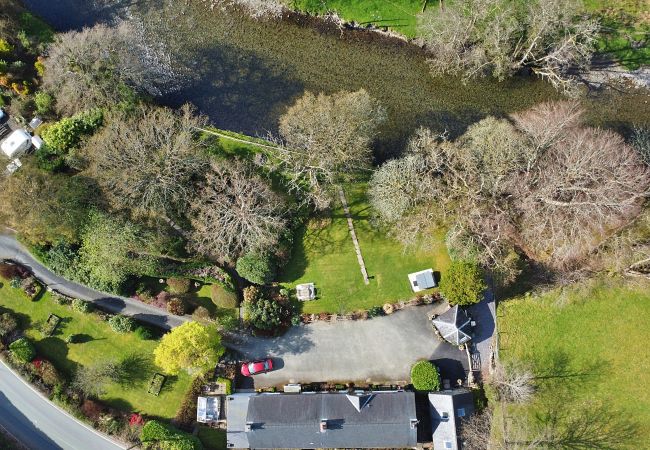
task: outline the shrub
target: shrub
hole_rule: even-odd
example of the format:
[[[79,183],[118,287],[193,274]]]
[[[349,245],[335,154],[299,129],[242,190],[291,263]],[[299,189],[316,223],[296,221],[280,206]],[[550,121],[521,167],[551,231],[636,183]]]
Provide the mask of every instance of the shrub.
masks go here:
[[[21,287],[22,279],[18,277],[13,277],[10,282],[10,286],[15,289],[17,289]]]
[[[7,312],[7,313],[0,314],[0,338],[7,336],[12,333],[18,329],[18,321],[15,315],[11,313]]]
[[[222,383],[225,384],[225,391],[226,395],[228,395],[232,394],[232,380],[222,377],[218,377],[217,380],[218,383]]]
[[[271,330],[280,327],[286,323],[292,315],[292,310],[291,306],[288,302],[278,301],[262,298],[250,303],[246,304],[246,308],[248,311],[250,323],[257,328],[263,330]]]
[[[104,408],[102,404],[94,400],[86,399],[83,403],[81,407],[81,411],[83,415],[95,423],[97,421],[104,410]]]
[[[179,298],[172,298],[167,304],[167,311],[172,314],[181,316],[185,314],[185,304],[183,300]]]
[[[1,40],[0,38],[0,53],[9,53],[13,51],[13,47],[6,39],[2,38]]]
[[[71,299],[63,295],[59,294],[55,292],[52,292],[52,298],[56,304],[61,305],[70,305],[71,303]]]
[[[71,303],[73,310],[74,310],[81,313],[90,313],[93,309],[93,304],[87,301],[86,301],[79,299],[73,299]]]
[[[254,286],[250,286],[246,288],[243,291],[244,302],[251,303],[261,298],[262,294],[262,292],[259,287]]]
[[[120,333],[124,333],[129,332],[134,330],[136,323],[134,319],[130,317],[117,314],[111,317],[108,321],[111,328],[114,332]]]
[[[232,309],[237,307],[238,301],[236,293],[227,289],[219,284],[213,284],[211,287],[211,298],[213,302],[217,307],[222,308]]]
[[[51,362],[43,359],[37,371],[43,382],[50,387],[63,384],[65,380],[56,369]]]
[[[173,294],[184,294],[190,292],[192,280],[185,278],[168,278],[167,283],[169,288],[169,292]]]
[[[50,112],[52,108],[53,104],[53,97],[46,92],[40,91],[35,94],[34,99],[36,109],[39,114],[46,114]]]
[[[92,134],[102,123],[103,119],[103,115],[101,110],[97,109],[96,110],[86,111],[61,120],[44,129],[41,133],[44,142],[59,155],[64,155],[79,144],[84,135]]]
[[[148,328],[143,326],[138,326],[135,330],[134,332],[136,336],[143,340],[150,340],[153,338],[153,334],[151,330],[151,329]]]
[[[31,361],[35,357],[36,353],[35,349],[32,343],[27,338],[23,337],[15,341],[9,345],[9,349],[14,357],[18,360],[26,363]]]
[[[110,414],[101,414],[97,422],[97,428],[101,431],[105,433],[110,435],[115,434],[119,432],[123,425],[119,422],[117,418]]]
[[[218,324],[222,330],[228,331],[232,331],[236,330],[239,326],[239,318],[231,314],[225,314],[217,319]]]
[[[202,320],[204,321],[211,320],[211,316],[209,310],[206,308],[202,306],[198,306],[194,311],[192,314],[192,317],[198,320]]]
[[[203,446],[197,437],[179,430],[171,426],[156,420],[150,420],[143,426],[140,438],[142,443],[142,448],[146,450],[148,449],[171,450],[202,450]]]
[[[197,397],[201,394],[201,390],[205,380],[203,376],[199,376],[194,379],[190,387],[186,392],[178,409],[174,419],[174,423],[182,427],[189,429],[196,419],[197,413]]]
[[[251,282],[262,285],[266,284],[272,281],[275,276],[276,267],[270,255],[266,254],[248,253],[237,260],[236,269],[239,275]]]
[[[163,309],[167,309],[167,304],[170,300],[171,299],[171,295],[170,293],[165,291],[161,291],[160,293],[155,296],[152,300],[150,304],[153,306]]]
[[[37,295],[40,290],[40,284],[33,276],[29,276],[21,281],[21,287],[27,296],[33,298]]]
[[[411,369],[411,382],[416,390],[421,391],[435,391],[440,389],[440,376],[436,367],[429,361],[424,360],[416,363]]]
[[[0,277],[7,281],[9,281],[15,278],[20,278],[20,272],[17,265],[10,264],[4,263],[0,263]]]
[[[470,261],[457,260],[452,262],[447,272],[440,282],[440,290],[445,299],[452,305],[467,306],[477,303],[483,298],[483,293],[487,287],[484,281],[482,272],[478,264]]]
[[[367,311],[369,317],[371,318],[381,316],[384,314],[384,310],[379,306],[374,306]]]

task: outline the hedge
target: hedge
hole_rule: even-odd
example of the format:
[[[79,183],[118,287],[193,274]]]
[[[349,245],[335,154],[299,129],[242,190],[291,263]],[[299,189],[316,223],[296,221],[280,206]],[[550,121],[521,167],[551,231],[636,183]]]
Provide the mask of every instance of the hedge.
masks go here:
[[[136,323],[133,318],[121,315],[113,315],[108,321],[109,324],[112,330],[118,333],[124,333],[129,332],[134,330]]]
[[[225,308],[229,309],[236,308],[238,304],[238,299],[236,293],[218,284],[214,284],[211,288],[211,298],[213,302],[217,307],[221,308]]]
[[[150,420],[142,428],[140,439],[142,443],[143,449],[178,450],[203,450],[203,446],[200,440],[196,437],[190,434],[182,432],[171,426],[156,420]]]
[[[411,370],[411,381],[415,389],[419,391],[436,391],[440,389],[440,376],[438,370],[431,362],[423,360],[414,364]]]
[[[248,253],[237,260],[236,269],[240,276],[253,283],[263,285],[271,282],[275,276],[276,268],[274,262],[270,256],[266,254]]]

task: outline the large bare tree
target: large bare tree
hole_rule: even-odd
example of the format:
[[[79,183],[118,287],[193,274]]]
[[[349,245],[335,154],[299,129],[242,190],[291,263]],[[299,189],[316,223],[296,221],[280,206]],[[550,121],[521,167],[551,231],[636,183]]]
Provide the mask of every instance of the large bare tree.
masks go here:
[[[385,110],[364,89],[354,92],[341,92],[330,95],[307,92],[280,118],[279,129],[283,142],[276,153],[293,177],[292,187],[302,190],[306,182],[309,188],[307,195],[317,208],[323,208],[329,205],[328,187],[340,180],[343,175],[369,167],[372,157],[371,144],[376,136],[378,127],[386,118]]]
[[[609,233],[626,223],[639,212],[642,202],[647,195],[650,184],[650,172],[636,151],[614,132],[591,128],[571,128],[557,142],[546,150],[526,182],[521,184],[523,189],[517,196],[516,206],[521,213],[520,226],[522,236],[538,258],[552,265],[561,266],[578,262],[587,253],[595,249]]]
[[[171,66],[169,55],[163,49],[152,47],[146,40],[143,29],[134,23],[122,22],[113,27],[102,24],[76,31],[67,32],[59,35],[56,42],[50,47],[48,56],[45,61],[46,70],[43,79],[43,87],[54,94],[59,112],[70,115],[90,108],[113,106],[134,101],[134,91],[157,95],[174,83],[175,76]]]
[[[139,107],[134,114],[117,113],[109,116],[103,129],[92,138],[86,147],[86,155],[89,161],[89,172],[99,183],[112,203],[117,207],[128,208],[137,213],[145,213],[170,218],[184,211],[195,194],[195,183],[208,165],[202,154],[201,143],[197,140],[195,127],[205,125],[205,117],[195,115],[190,105],[186,105],[177,112],[167,108],[148,106]]]
[[[529,67],[538,75],[547,79],[559,89],[568,90],[574,87],[571,71],[587,67],[590,61],[598,27],[596,22],[581,16],[581,2],[574,0],[539,0],[527,2],[514,2],[507,0],[467,0],[441,3],[439,8],[429,8],[418,16],[418,31],[433,55],[429,61],[433,74],[460,73],[467,79],[488,74],[504,79],[524,67]]]
[[[247,252],[266,250],[278,243],[281,233],[285,229],[287,208],[282,198],[272,190],[268,183],[255,173],[249,165],[241,162],[228,163],[224,162],[214,162],[206,175],[205,184],[191,208],[191,221],[194,229],[190,241],[193,248],[203,254],[216,259],[231,261]]]

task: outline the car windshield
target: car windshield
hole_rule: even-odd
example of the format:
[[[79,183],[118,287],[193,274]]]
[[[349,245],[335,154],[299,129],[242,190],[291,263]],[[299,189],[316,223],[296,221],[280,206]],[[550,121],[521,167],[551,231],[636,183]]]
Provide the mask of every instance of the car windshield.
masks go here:
[[[251,373],[255,371],[256,369],[256,364],[253,362],[252,362],[248,364],[248,368]]]

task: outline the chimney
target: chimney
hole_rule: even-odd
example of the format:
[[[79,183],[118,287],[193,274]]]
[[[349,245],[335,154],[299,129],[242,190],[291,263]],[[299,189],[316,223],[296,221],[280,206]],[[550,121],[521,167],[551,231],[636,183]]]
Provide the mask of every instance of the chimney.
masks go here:
[[[326,432],[327,428],[327,419],[321,419],[320,424],[320,432],[322,433]]]
[[[246,422],[245,426],[245,430],[246,432],[250,432],[252,430],[253,426],[253,422]]]

